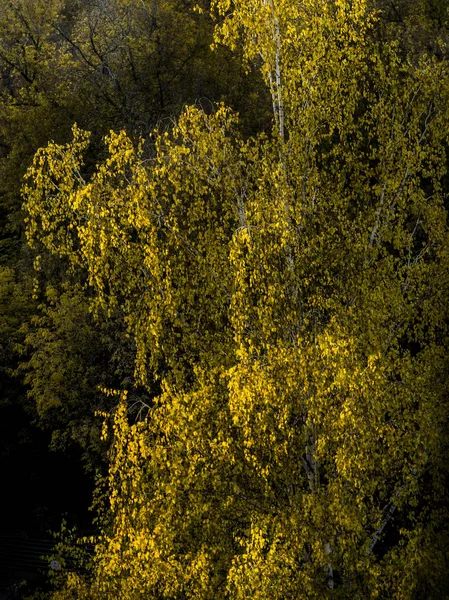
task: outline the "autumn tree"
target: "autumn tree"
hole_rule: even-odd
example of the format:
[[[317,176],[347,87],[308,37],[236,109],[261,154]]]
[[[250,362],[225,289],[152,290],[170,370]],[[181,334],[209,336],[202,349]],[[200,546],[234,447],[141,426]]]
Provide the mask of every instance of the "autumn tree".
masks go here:
[[[378,16],[367,8],[366,1],[218,0],[211,7],[217,17],[216,42],[242,48],[247,65],[258,64],[272,98],[272,130],[246,139],[239,133],[238,116],[222,105],[210,115],[188,106],[172,131],[155,135],[154,158],[149,162],[124,131],[107,137],[108,156],[88,178],[82,170],[90,135],[75,126],[71,144],[50,144],[36,154],[24,191],[28,240],[87,272],[92,314],[113,314],[120,306],[128,332],[136,344],[135,377],[151,396],[144,420],[129,419],[126,390],[113,418],[105,423],[103,435],[111,440],[107,494],[98,498],[103,526],[96,542],[95,568],[87,580],[69,573],[65,588],[53,597],[103,598],[206,599],[439,598],[447,596],[447,511],[445,507],[448,396],[447,309],[449,242],[444,202],[449,99],[447,62],[431,56],[411,61],[398,52],[396,43],[377,39]]]

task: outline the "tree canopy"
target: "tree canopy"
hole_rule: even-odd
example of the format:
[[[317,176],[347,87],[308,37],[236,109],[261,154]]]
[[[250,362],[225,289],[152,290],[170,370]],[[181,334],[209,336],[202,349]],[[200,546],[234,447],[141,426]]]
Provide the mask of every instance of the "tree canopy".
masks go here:
[[[448,596],[447,439],[449,239],[447,221],[447,152],[449,124],[449,74],[442,35],[439,51],[407,50],[409,41],[384,34],[382,16],[365,0],[215,0],[210,7],[216,21],[213,43],[240,52],[246,70],[258,68],[271,98],[272,121],[264,131],[248,131],[237,112],[222,103],[211,110],[187,105],[169,130],[161,126],[137,142],[130,131],[109,132],[105,153],[95,166],[88,162],[90,133],[74,124],[69,143],[52,142],[37,151],[23,188],[27,240],[36,254],[35,265],[53,255],[84,290],[80,305],[75,294],[62,294],[56,308],[47,309],[44,322],[72,321],[60,312],[64,306],[85,311],[102,324],[114,322],[135,351],[133,383],[145,392],[130,401],[131,386],[106,384],[97,371],[92,378],[103,389],[103,411],[108,398],[119,398],[112,415],[104,414],[103,440],[109,440],[108,474],[96,493],[100,526],[92,569],[86,577],[70,572],[52,598],[209,599],[440,598]],[[39,350],[30,362],[45,363],[45,350],[52,342],[44,332],[28,338]],[[83,385],[92,385],[83,369]]]

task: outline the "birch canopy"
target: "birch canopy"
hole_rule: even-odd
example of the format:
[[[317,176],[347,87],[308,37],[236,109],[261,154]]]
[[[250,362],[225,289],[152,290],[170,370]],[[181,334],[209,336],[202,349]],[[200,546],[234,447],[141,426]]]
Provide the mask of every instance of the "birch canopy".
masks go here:
[[[197,107],[187,107],[170,133],[156,133],[153,159],[143,159],[144,140],[136,147],[124,132],[110,134],[106,141],[108,156],[90,177],[83,175],[83,156],[90,136],[74,126],[72,143],[61,147],[53,143],[37,152],[24,189],[29,244],[65,258],[76,269],[85,269],[94,313],[111,313],[119,305],[136,346],[136,374],[154,398],[143,421],[128,422],[126,393],[103,429],[111,441],[110,465],[93,570],[88,579],[72,573],[54,599],[79,598],[253,600],[348,598],[446,598],[448,530],[443,491],[447,484],[448,334],[449,241],[445,207],[449,95],[448,65],[431,57],[412,62],[397,53],[395,44],[377,41],[377,16],[368,12],[365,0],[235,0],[216,0],[211,7],[217,18],[216,44],[243,45],[248,68],[260,67],[273,97],[273,130],[245,140],[239,133],[238,115],[221,105],[209,116]]]

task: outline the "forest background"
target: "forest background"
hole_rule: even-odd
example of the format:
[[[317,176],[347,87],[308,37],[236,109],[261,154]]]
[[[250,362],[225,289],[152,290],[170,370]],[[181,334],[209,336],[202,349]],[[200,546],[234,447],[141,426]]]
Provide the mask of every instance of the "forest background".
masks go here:
[[[90,540],[60,544],[55,592],[43,592],[44,597],[126,598],[449,598],[447,492],[448,384],[447,332],[448,252],[447,209],[448,75],[448,3],[442,0],[202,3],[136,0],[73,1],[2,0],[0,14],[0,200],[1,250],[0,283],[2,478],[12,490],[0,533],[21,531],[38,536],[60,527],[62,505]],[[76,478],[83,493],[55,502],[61,481]],[[85,515],[95,489],[96,522]],[[40,484],[30,487],[25,471]]]

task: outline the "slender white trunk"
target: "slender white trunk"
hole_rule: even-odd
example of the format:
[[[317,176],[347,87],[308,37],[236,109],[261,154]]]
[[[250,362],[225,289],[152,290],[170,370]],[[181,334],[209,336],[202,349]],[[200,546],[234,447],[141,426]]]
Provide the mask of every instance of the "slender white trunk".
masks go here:
[[[284,141],[285,134],[284,129],[284,110],[282,92],[281,61],[281,34],[279,21],[276,12],[273,0],[262,0],[263,5],[270,5],[272,16],[271,33],[274,44],[274,64],[268,64],[269,71],[268,75],[274,115],[281,141]],[[266,57],[261,53],[262,60],[266,61]]]
[[[284,111],[282,93],[282,86],[280,66],[281,40],[279,22],[277,17],[273,9],[273,19],[274,17],[273,28],[274,38],[276,46],[275,61],[275,73],[276,83],[277,103],[278,117],[279,135],[282,142],[284,141]]]
[[[333,589],[334,587],[333,569],[331,564],[329,561],[326,566],[327,574],[327,584],[330,589]],[[327,542],[324,547],[325,549],[325,554],[330,555],[332,551],[331,547],[329,542]]]

